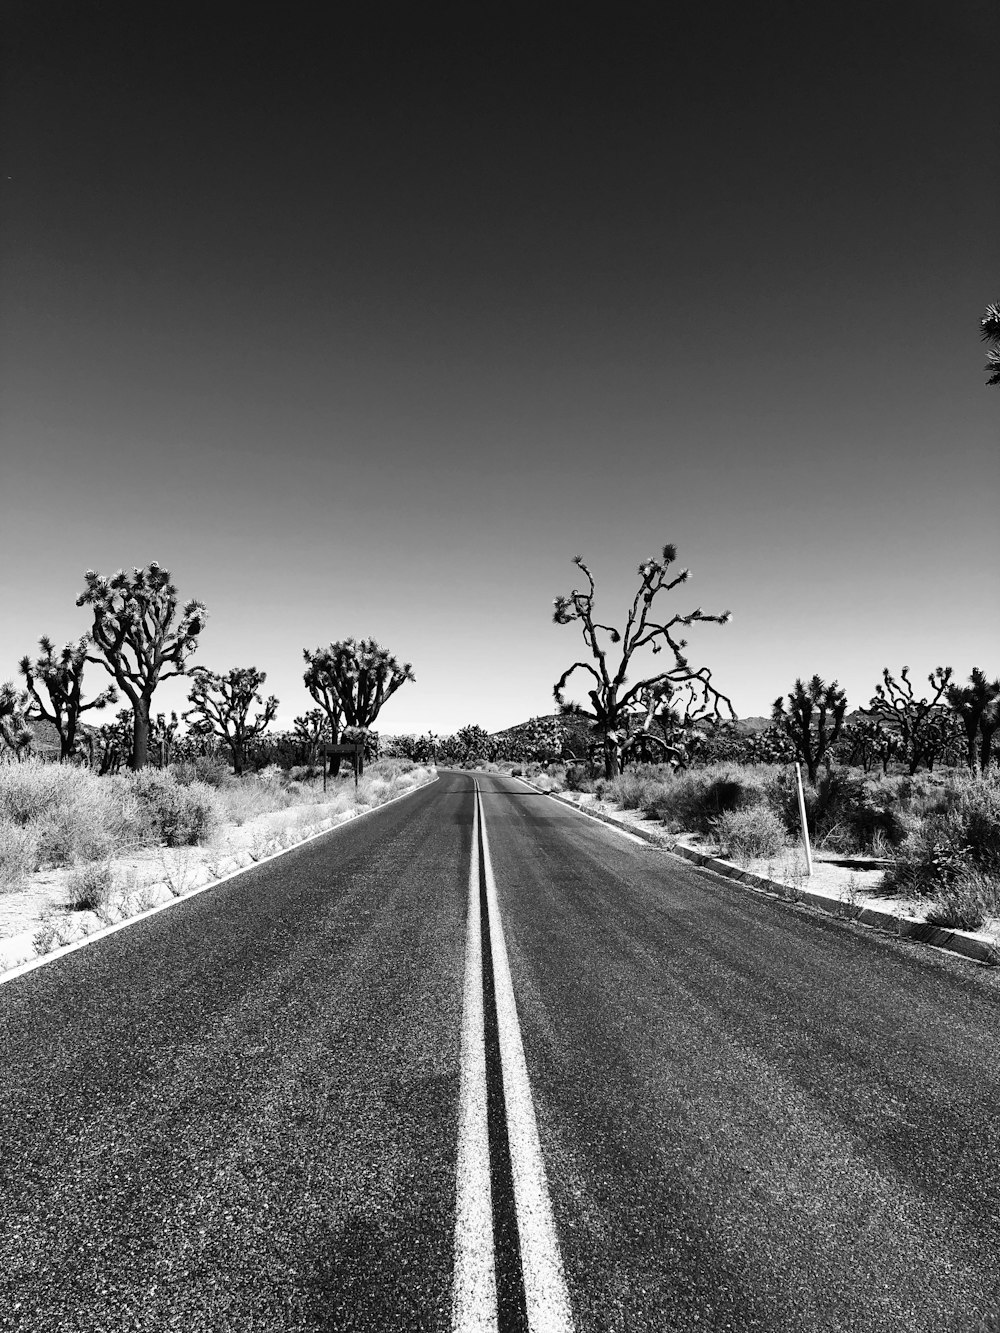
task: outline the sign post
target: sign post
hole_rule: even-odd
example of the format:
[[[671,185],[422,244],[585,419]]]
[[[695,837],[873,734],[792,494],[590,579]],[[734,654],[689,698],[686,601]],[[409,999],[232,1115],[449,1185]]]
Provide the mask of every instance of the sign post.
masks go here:
[[[364,740],[356,742],[341,744],[324,744],[323,748],[324,764],[324,791],[326,790],[327,774],[327,759],[331,756],[351,756],[353,764],[356,789],[358,785],[359,770],[364,754]]]
[[[812,876],[812,858],[806,812],[804,793],[800,764],[796,762],[795,767],[797,796],[802,838],[805,856],[806,872],[807,876]]]

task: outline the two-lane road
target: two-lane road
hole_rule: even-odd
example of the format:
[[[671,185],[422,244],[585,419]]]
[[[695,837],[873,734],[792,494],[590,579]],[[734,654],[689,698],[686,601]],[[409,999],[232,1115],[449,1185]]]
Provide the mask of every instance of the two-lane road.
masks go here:
[[[496,775],[444,774],[433,786],[203,895],[0,986],[0,1327],[33,1330],[377,1330],[571,1327],[582,1330],[930,1330],[972,1328],[1000,1293],[1000,1147],[997,978],[988,972],[866,934],[736,889]]]

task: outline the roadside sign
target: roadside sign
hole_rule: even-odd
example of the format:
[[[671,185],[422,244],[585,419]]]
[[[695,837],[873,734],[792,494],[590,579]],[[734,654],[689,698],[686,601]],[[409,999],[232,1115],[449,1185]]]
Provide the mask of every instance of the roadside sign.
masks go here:
[[[356,742],[332,744],[333,743],[325,743],[322,748],[324,761],[323,766],[323,790],[327,791],[327,758],[333,756],[348,756],[352,757],[356,788],[358,784],[359,770],[363,762],[364,748],[364,740]]]

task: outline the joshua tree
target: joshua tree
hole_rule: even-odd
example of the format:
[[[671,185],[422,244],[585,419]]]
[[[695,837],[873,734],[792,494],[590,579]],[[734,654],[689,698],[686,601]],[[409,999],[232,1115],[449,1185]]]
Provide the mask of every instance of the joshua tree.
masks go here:
[[[887,773],[890,762],[899,751],[901,742],[898,733],[888,730],[881,720],[864,717],[843,727],[843,740],[850,763],[860,762],[867,773],[876,759],[881,764],[883,775]]]
[[[18,691],[11,680],[0,685],[0,749],[10,749],[18,759],[30,745],[34,738],[33,733],[26,722],[25,713],[29,700],[28,691]]]
[[[170,711],[169,718],[163,713],[158,713],[150,724],[150,746],[159,752],[159,760],[161,767],[169,765],[171,761],[171,756],[177,741],[180,724],[176,711]]]
[[[115,722],[103,724],[98,731],[99,752],[98,757],[98,770],[101,775],[118,772],[123,763],[130,764],[134,734],[134,720],[131,708],[118,711]]]
[[[945,695],[953,675],[952,668],[937,667],[927,678],[932,690],[931,697],[916,698],[909,676],[909,667],[903,666],[898,682],[886,667],[883,671],[883,685],[877,685],[866,714],[881,721],[899,736],[903,753],[908,761],[910,775],[915,774],[922,762],[931,768],[950,738],[941,700]]]
[[[775,725],[783,730],[795,747],[797,753],[806,766],[810,783],[815,783],[819,765],[840,736],[846,709],[846,696],[835,680],[827,685],[817,674],[806,683],[796,678],[793,691],[788,694],[788,708],[786,712],[782,696],[775,700],[772,711],[772,718]]]
[[[984,711],[980,721],[980,735],[979,758],[980,768],[983,772],[989,767],[993,750],[993,738],[1000,729],[1000,697],[995,697]]]
[[[593,661],[577,661],[567,669],[554,686],[554,698],[562,710],[583,715],[583,710],[565,701],[564,690],[573,673],[580,670],[591,677],[594,685],[587,692],[592,707],[588,715],[603,744],[605,773],[609,778],[619,774],[633,716],[650,693],[689,683],[713,716],[720,716],[723,704],[735,716],[730,700],[712,685],[709,668],[693,668],[684,654],[687,643],[676,631],[700,621],[724,624],[731,619],[729,611],[717,616],[704,613],[701,608],[660,621],[653,620],[652,602],[661,591],[671,591],[690,577],[686,568],[670,579],[669,568],[676,559],[676,547],[665,544],[660,558],[651,557],[638,566],[639,584],[623,632],[595,619],[596,586],[590,570],[579,555],[573,561],[587,578],[587,589],[555,598],[554,623],[580,622],[584,642]],[[628,687],[627,673],[636,653],[647,647],[655,654],[667,649],[673,655],[671,666]],[[609,645],[620,645],[620,658],[616,665],[608,663]]]
[[[987,306],[984,316],[981,321],[981,332],[983,341],[988,343],[986,371],[989,377],[987,381],[988,385],[993,386],[1000,385],[1000,304],[993,303]]]
[[[991,720],[991,707],[1000,697],[1000,679],[988,682],[984,673],[979,667],[973,667],[968,685],[963,686],[952,684],[948,686],[946,693],[948,703],[959,716],[966,740],[966,761],[969,768],[974,770],[978,763],[985,768],[989,759],[989,745],[986,749],[985,763],[981,762],[981,729],[985,715],[988,727]]]
[[[330,724],[332,743],[337,743],[342,725],[366,730],[372,726],[387,700],[407,681],[416,680],[410,663],[401,664],[373,639],[359,641],[350,638],[313,651],[303,650],[306,667],[303,678],[309,692],[324,711]],[[334,772],[339,771],[339,763],[334,763]]]
[[[468,724],[455,733],[453,740],[459,748],[463,762],[490,761],[494,759],[497,747],[493,739],[486,730],[477,724]]]
[[[301,746],[307,765],[316,764],[320,744],[330,736],[327,719],[322,709],[317,708],[307,711],[304,715],[293,718],[293,739]]]
[[[151,700],[159,682],[183,674],[187,659],[194,651],[207,614],[203,603],[189,599],[178,612],[177,588],[170,581],[170,573],[154,561],[145,569],[135,568],[130,576],[121,570],[109,579],[93,571],[85,572],[86,587],[76,604],[92,606],[94,617],[91,639],[103,656],[87,658],[108,670],[132,705],[134,735],[130,765],[137,770],[147,765]]]
[[[686,767],[697,751],[705,745],[706,733],[697,723],[713,720],[700,691],[685,681],[678,687],[669,681],[643,691],[638,701],[639,707],[628,716],[628,736],[622,746],[623,763],[626,757],[664,761],[676,767]]]
[[[88,703],[84,703],[82,697],[83,674],[87,660],[88,640],[86,636],[73,643],[67,643],[57,653],[51,640],[44,636],[39,641],[40,655],[33,663],[27,654],[20,660],[19,669],[41,718],[53,724],[60,737],[60,759],[65,760],[75,753],[80,716],[83,712],[103,708],[118,701],[117,690],[112,685]],[[51,703],[48,709],[39,692],[39,685],[44,686]]]
[[[184,713],[184,718],[200,731],[213,733],[229,747],[236,776],[243,775],[248,745],[264,732],[276,715],[279,700],[273,695],[264,700],[260,692],[267,675],[254,667],[233,667],[225,676],[201,667],[196,667],[190,672],[193,683],[188,697],[193,707]],[[255,704],[261,708],[251,722],[250,713]]]

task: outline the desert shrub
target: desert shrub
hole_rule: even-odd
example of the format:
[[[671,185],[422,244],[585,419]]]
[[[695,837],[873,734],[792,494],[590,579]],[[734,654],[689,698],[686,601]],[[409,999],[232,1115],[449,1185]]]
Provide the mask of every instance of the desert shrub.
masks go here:
[[[889,886],[921,897],[951,888],[971,872],[978,872],[986,876],[1000,876],[1000,783],[988,776],[963,776],[951,778],[933,794],[922,793],[915,798],[930,805],[932,813],[910,816],[913,827],[902,843],[896,861],[888,870],[884,882]]]
[[[719,764],[675,773],[668,769],[661,769],[660,787],[652,796],[650,806],[654,813],[673,831],[711,833],[719,817],[727,812],[754,808],[765,804],[767,797],[765,779],[756,768],[731,764]]]
[[[1000,781],[989,776],[976,776],[960,779],[955,784],[957,799],[954,807],[962,823],[970,860],[977,866],[985,870],[1000,870]]]
[[[283,808],[290,803],[287,791],[280,785],[258,775],[248,775],[232,785],[218,791],[216,797],[221,817],[224,821],[242,825],[266,813]]]
[[[77,860],[99,859],[110,854],[122,837],[123,812],[107,782],[88,770],[72,766],[28,761],[22,764],[0,766],[0,825],[32,826],[36,847],[35,869],[42,865],[68,865]]]
[[[926,913],[926,920],[931,924],[956,929],[974,931],[981,929],[988,917],[1000,915],[1000,881],[975,870],[967,870],[960,873],[949,886],[939,893],[934,904]]]
[[[113,779],[133,792],[137,802],[137,830],[143,841],[153,845],[164,843],[169,846],[191,845],[206,840],[218,823],[218,796],[206,785],[198,781],[185,785],[176,781],[169,771],[148,768]]]
[[[214,789],[230,787],[239,781],[233,774],[231,767],[216,755],[201,755],[189,760],[171,764],[169,770],[177,782],[187,787],[196,781]]]
[[[31,824],[18,824],[3,821],[0,825],[0,893],[15,890],[36,870],[38,862],[38,836],[36,828]]]
[[[69,905],[72,910],[85,911],[99,911],[104,908],[115,888],[115,877],[111,863],[107,861],[92,861],[83,863],[74,869],[67,882],[67,896]]]
[[[653,807],[653,812],[671,831],[710,833],[712,823],[703,816],[705,790],[708,782],[706,770],[689,770],[677,774],[668,782],[664,782],[662,790]]]
[[[765,784],[759,773],[749,766],[721,766],[721,771],[713,769],[707,770],[709,777],[702,800],[705,819],[710,820],[726,813],[744,810],[766,804],[767,799]]]
[[[867,852],[901,845],[910,828],[889,783],[873,780],[860,769],[835,766],[821,772],[814,787],[805,787],[807,818],[811,834],[818,845],[841,852]],[[771,792],[780,792],[778,806],[790,831],[797,831],[799,822],[794,779],[789,771],[782,780],[772,780]]]
[[[908,834],[898,852],[897,859],[887,868],[883,881],[883,888],[908,893],[918,897],[931,895],[952,885],[969,864],[962,820],[953,813],[943,815],[931,815],[920,821],[915,829]]]
[[[571,763],[566,766],[565,786],[570,791],[592,793],[596,791],[596,780],[590,775],[587,764]],[[519,775],[523,770],[517,769],[513,775]]]
[[[19,764],[0,764],[0,821],[23,825],[34,821],[65,803],[69,789],[81,779],[90,776],[81,770],[62,765],[29,760]]]
[[[194,845],[208,841],[219,822],[218,809],[212,790],[199,782],[186,787],[178,786],[175,799],[161,810],[160,825],[162,840],[167,846]]]
[[[786,829],[780,816],[766,804],[758,804],[724,812],[716,819],[714,831],[723,855],[741,860],[776,856],[785,848],[787,841]]]
[[[390,756],[376,760],[366,767],[366,774],[371,774],[389,781],[414,770],[416,766],[413,760],[404,757]]]
[[[615,778],[602,780],[601,798],[614,802],[624,809],[637,809],[653,811],[663,796],[665,786],[671,779],[669,775],[664,779],[664,771],[649,765],[628,770]]]

